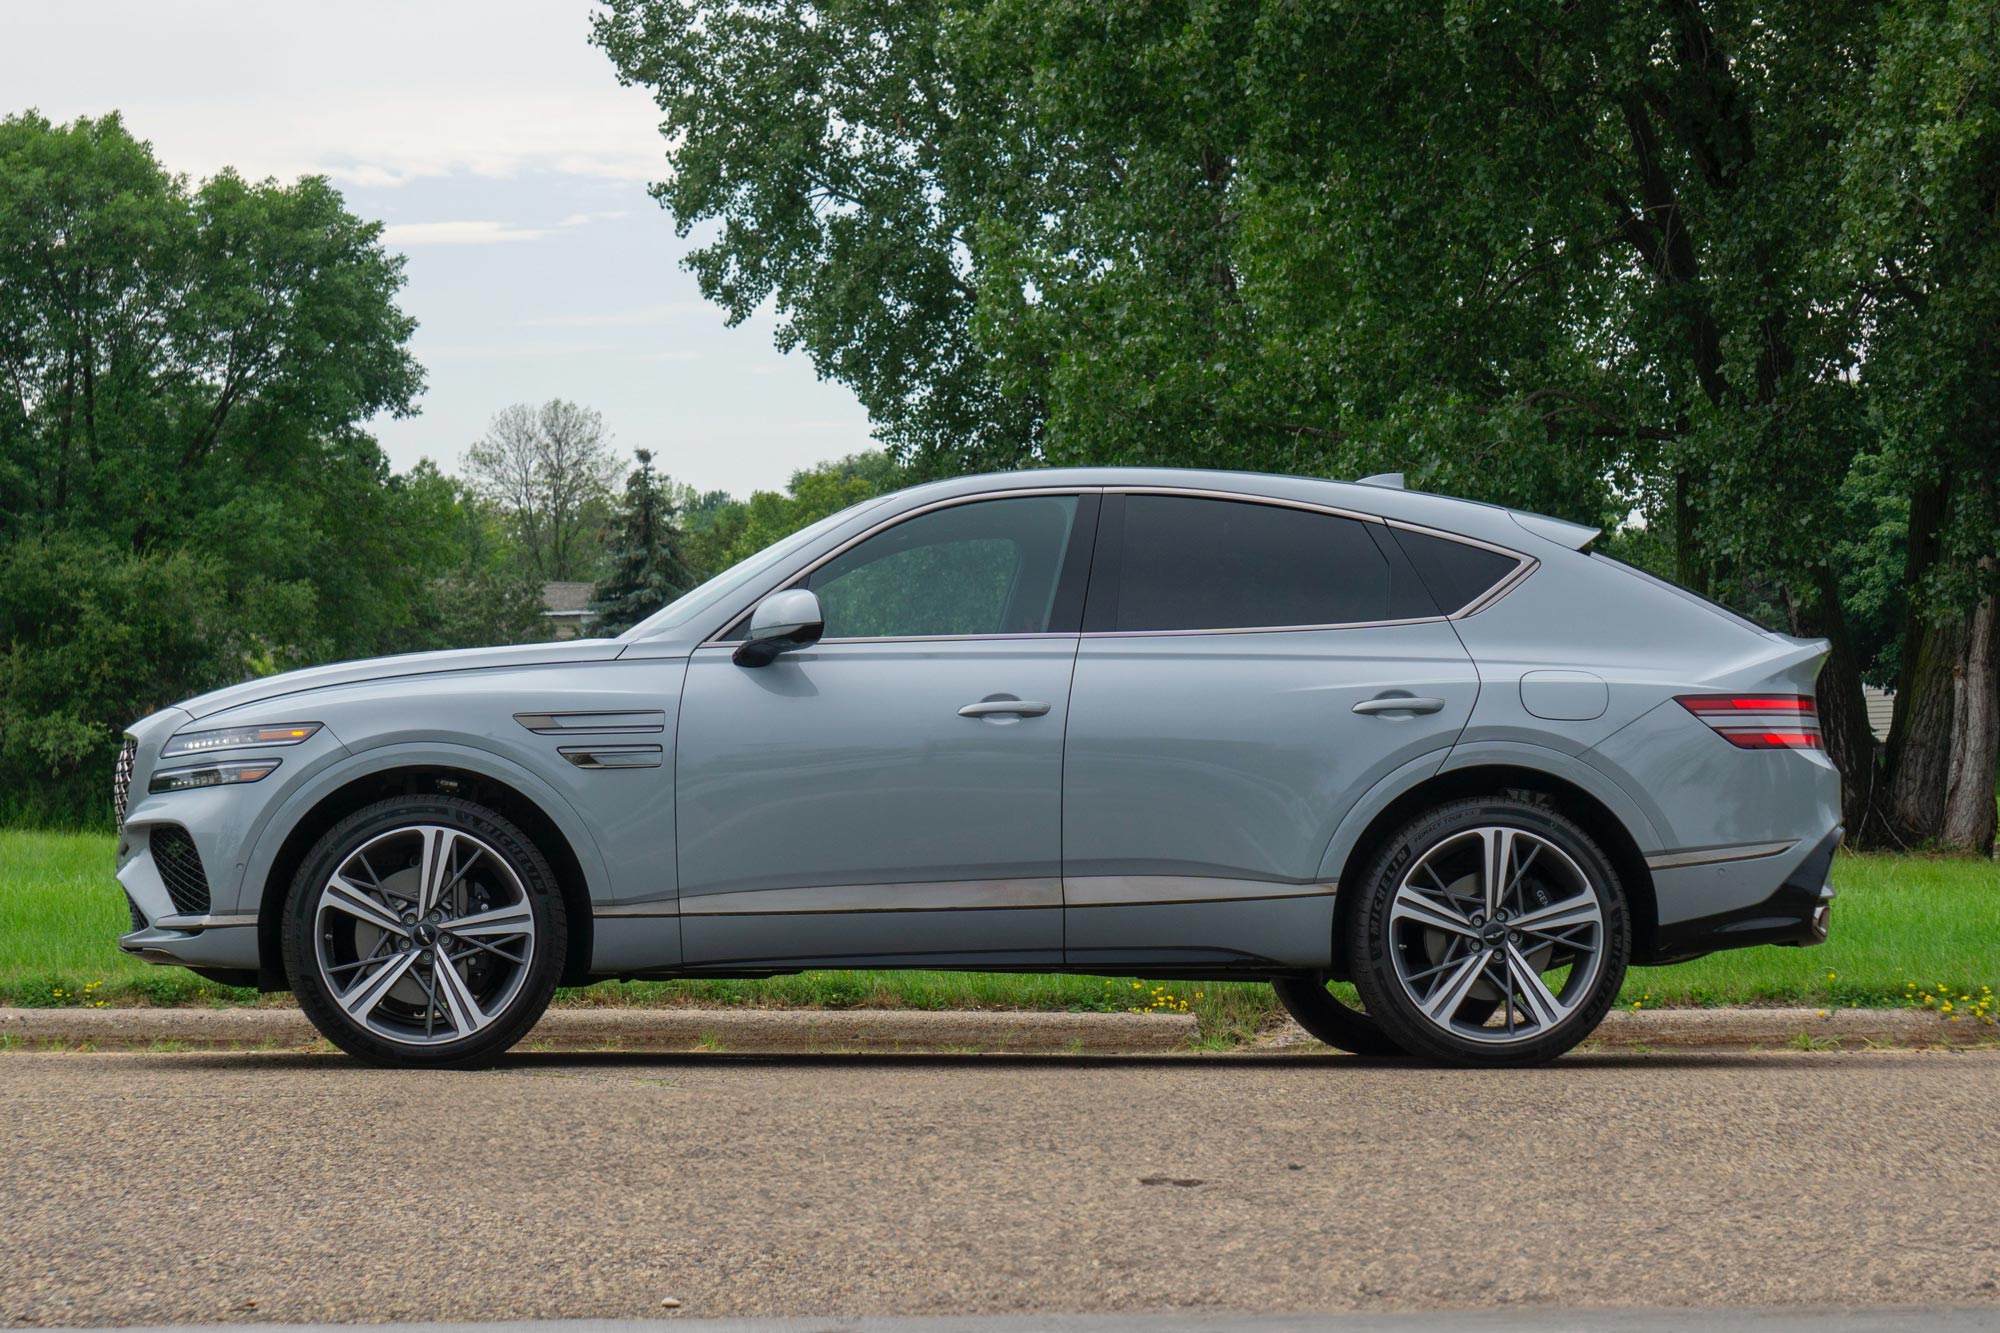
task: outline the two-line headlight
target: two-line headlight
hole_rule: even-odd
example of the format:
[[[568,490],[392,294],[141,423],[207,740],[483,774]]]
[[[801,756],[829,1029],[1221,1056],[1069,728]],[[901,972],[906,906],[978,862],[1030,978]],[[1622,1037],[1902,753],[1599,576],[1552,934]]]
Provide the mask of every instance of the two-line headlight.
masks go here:
[[[253,759],[156,771],[151,777],[148,786],[149,793],[156,794],[223,785],[254,783],[267,776],[281,764],[277,759]]]
[[[224,749],[255,747],[259,748],[296,745],[308,739],[322,728],[320,722],[235,727],[178,733],[169,739],[161,752],[162,759],[196,755]]]

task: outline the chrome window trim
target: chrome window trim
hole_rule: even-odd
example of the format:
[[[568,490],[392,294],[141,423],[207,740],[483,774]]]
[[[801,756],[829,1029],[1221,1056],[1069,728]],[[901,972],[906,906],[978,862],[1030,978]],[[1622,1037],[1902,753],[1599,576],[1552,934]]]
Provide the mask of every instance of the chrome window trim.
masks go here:
[[[1541,562],[1536,557],[1496,543],[1411,522],[1311,501],[1210,488],[1137,483],[1125,485],[1038,487],[985,492],[934,501],[882,520],[765,590],[726,619],[720,629],[696,646],[702,648],[731,645],[741,641],[723,637],[769,593],[788,588],[856,545],[908,519],[950,507],[999,499],[1043,495],[1164,495],[1214,499],[1295,509],[1396,528],[1481,549],[1516,560],[1516,568],[1471,602],[1454,611],[1422,617],[1300,625],[1256,626],[1172,630],[1086,631],[1081,634],[1053,633],[935,636],[827,638],[821,644],[955,642],[1021,639],[1089,639],[1252,634],[1397,627],[1464,619],[1490,607],[1537,570]]]
[[[770,593],[787,590],[851,548],[902,522],[938,510],[994,500],[1036,496],[1079,496],[1103,494],[1105,488],[1088,486],[1055,486],[1003,490],[944,498],[891,516],[829,551],[762,592],[726,619],[720,629],[697,646],[704,647],[738,644],[741,640],[722,637]],[[824,638],[818,642],[828,644],[863,642],[949,642],[975,640],[1052,638],[1075,639],[1076,634],[1043,632],[1034,633],[939,636]]]

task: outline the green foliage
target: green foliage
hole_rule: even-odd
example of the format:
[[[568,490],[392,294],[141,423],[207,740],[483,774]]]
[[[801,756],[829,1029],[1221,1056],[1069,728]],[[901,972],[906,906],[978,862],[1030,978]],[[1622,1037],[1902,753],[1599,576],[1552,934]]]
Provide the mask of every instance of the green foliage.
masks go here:
[[[1063,0],[609,0],[595,35],[624,78],[654,90],[675,173],[655,190],[682,230],[719,223],[691,263],[707,294],[740,318],[768,298],[822,373],[854,386],[894,454],[920,476],[1015,460],[1234,467],[1339,476],[1400,469],[1413,484],[1616,528],[1636,513],[1644,530],[1618,539],[1642,563],[1758,617],[1831,640],[1829,745],[1850,783],[1849,832],[1875,831],[1876,752],[1859,719],[1861,681],[1904,674],[1928,623],[1959,616],[2000,583],[2000,99],[2000,44],[1987,0],[1926,0],[1891,6],[1624,0],[1601,4]]]
[[[639,465],[628,477],[622,511],[618,516],[611,539],[610,570],[593,590],[591,607],[597,614],[597,631],[605,636],[615,635],[644,619],[691,587],[693,580],[682,552],[683,538],[677,523],[677,503],[671,488],[663,485],[653,469],[651,452],[643,449],[636,452]]]
[[[428,464],[397,476],[357,424],[379,412],[408,413],[423,378],[406,345],[415,323],[396,306],[403,262],[381,249],[378,225],[354,217],[324,179],[250,183],[228,171],[196,186],[165,171],[114,115],[57,126],[32,113],[0,119],[0,788],[11,816],[79,821],[108,819],[108,772],[125,724],[172,701],[245,676],[333,658],[528,636],[542,629],[533,592],[497,558],[490,516]]]
[[[901,471],[885,452],[871,451],[795,472],[785,493],[759,491],[743,502],[715,496],[702,497],[699,507],[689,507],[687,555],[692,569],[706,579],[806,526],[874,496],[907,484]]]

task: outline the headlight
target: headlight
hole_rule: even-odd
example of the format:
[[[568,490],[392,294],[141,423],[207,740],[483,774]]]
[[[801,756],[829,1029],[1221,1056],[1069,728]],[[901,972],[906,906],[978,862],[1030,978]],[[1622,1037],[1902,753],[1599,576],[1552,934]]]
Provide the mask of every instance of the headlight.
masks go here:
[[[320,730],[322,724],[315,722],[236,727],[210,730],[181,732],[170,738],[160,754],[163,759],[230,748],[288,746],[303,742]]]
[[[266,777],[281,765],[277,759],[257,759],[244,761],[162,770],[154,773],[149,782],[149,793],[156,794],[223,785],[254,783]]]

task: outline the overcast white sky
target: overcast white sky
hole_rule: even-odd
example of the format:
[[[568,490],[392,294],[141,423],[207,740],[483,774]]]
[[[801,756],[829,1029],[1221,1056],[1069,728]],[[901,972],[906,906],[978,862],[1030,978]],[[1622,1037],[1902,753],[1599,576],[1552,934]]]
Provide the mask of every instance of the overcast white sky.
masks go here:
[[[818,381],[804,356],[777,353],[768,316],[731,331],[677,262],[688,248],[644,189],[666,172],[656,110],[645,90],[619,87],[608,58],[587,43],[590,0],[285,0],[0,0],[0,114],[34,108],[57,121],[118,109],[168,168],[199,178],[230,164],[251,178],[325,173],[344,191],[351,211],[386,223],[385,244],[409,257],[403,307],[421,322],[412,347],[429,374],[418,417],[372,424],[398,468],[428,455],[450,470],[499,407],[560,396],[601,409],[620,449],[652,447],[667,472],[702,489],[778,488],[795,468],[869,447],[867,417],[846,388]]]

